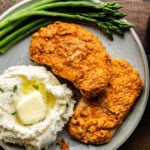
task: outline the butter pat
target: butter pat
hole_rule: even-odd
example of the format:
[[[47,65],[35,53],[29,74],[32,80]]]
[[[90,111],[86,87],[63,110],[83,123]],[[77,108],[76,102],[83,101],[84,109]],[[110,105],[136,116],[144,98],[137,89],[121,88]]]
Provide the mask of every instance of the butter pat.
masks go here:
[[[32,93],[28,95],[23,97],[18,103],[16,108],[17,110],[17,114],[21,122],[25,125],[30,125],[38,122],[43,119],[44,119],[44,118],[46,114],[46,107],[41,94],[40,93],[36,91],[37,92],[32,92]]]

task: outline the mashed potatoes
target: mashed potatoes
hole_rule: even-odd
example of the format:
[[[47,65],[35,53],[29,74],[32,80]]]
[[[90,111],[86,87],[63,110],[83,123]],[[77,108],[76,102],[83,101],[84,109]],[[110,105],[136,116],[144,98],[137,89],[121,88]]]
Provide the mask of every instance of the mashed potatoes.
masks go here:
[[[57,135],[58,131],[61,131],[64,125],[68,120],[73,113],[74,102],[72,99],[72,94],[71,90],[66,87],[66,85],[61,85],[58,80],[54,77],[52,73],[48,71],[43,67],[35,66],[15,66],[7,69],[4,74],[0,76],[0,133],[0,140],[6,142],[23,145],[25,146],[27,150],[32,149],[38,150],[47,146],[55,140]]]

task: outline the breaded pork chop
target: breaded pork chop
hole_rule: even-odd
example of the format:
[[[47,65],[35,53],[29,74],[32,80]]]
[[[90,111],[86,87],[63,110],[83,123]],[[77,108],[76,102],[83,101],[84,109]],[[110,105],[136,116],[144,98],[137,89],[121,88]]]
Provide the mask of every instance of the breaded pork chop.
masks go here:
[[[80,141],[87,144],[101,144],[106,143],[111,140],[112,137],[117,128],[120,126],[124,119],[127,115],[132,107],[135,101],[139,95],[143,87],[143,84],[138,73],[129,63],[124,60],[119,59],[116,59],[112,60],[112,77],[109,85],[102,94],[95,98],[92,98],[88,99],[84,97],[81,98],[69,123],[69,131],[71,136]]]
[[[100,92],[108,85],[111,74],[111,60],[109,55],[106,51],[102,44],[97,37],[96,37],[91,33],[78,25],[72,23],[56,22],[55,23],[42,28],[37,32],[33,34],[30,46],[30,56],[32,60],[39,64],[43,64],[49,66],[55,74],[59,76],[72,82],[81,92],[85,96],[95,96]]]

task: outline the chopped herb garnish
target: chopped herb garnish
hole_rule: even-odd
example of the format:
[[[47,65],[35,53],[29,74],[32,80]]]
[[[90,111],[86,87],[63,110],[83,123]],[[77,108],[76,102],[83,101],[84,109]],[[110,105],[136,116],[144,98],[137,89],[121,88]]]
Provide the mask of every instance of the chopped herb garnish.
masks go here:
[[[14,91],[15,93],[18,88],[17,85],[14,85],[13,89],[13,93]]]
[[[13,113],[10,114],[12,115],[16,115],[17,112],[13,112]]]
[[[69,106],[69,104],[67,102],[66,105],[67,109]]]
[[[37,91],[39,87],[38,86],[38,85],[33,85],[33,86]]]
[[[4,91],[1,87],[0,89],[0,92],[3,93],[4,93]]]

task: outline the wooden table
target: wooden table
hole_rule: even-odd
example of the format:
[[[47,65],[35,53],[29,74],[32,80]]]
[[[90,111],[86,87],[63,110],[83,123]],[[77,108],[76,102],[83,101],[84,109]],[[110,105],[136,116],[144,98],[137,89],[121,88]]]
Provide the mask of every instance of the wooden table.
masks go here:
[[[128,13],[127,19],[135,25],[135,29],[137,33],[141,40],[147,54],[148,60],[150,64],[150,55],[150,41],[147,40],[147,29],[148,19],[150,15],[150,0],[114,0],[120,2],[123,6],[122,10],[127,13]],[[149,101],[145,112],[138,126],[134,132],[130,137],[119,149],[120,150],[150,150],[150,103]],[[0,14],[5,10],[9,8],[9,7],[15,3],[9,1],[11,1],[12,0],[0,0]],[[111,0],[103,0],[106,1],[113,1]],[[17,2],[19,1],[21,0],[17,0]],[[150,97],[149,100],[150,102]]]

